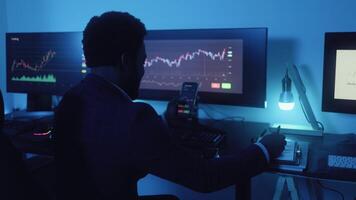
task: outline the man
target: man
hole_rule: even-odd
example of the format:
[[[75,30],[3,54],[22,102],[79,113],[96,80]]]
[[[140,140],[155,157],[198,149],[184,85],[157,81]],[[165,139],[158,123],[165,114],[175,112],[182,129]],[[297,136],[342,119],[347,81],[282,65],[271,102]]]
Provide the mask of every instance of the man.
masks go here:
[[[138,97],[139,85],[144,73],[143,65],[146,58],[144,43],[145,27],[139,20],[127,13],[115,12],[109,12],[92,18],[85,28],[83,36],[83,48],[87,64],[92,70],[83,81],[69,91],[63,98],[56,112],[55,119],[56,143],[56,158],[58,170],[58,199],[137,199],[137,181],[141,178],[150,173],[188,187],[196,191],[205,192],[214,191],[234,184],[243,182],[265,170],[268,165],[269,160],[280,154],[285,145],[284,136],[278,135],[269,135],[262,139],[261,143],[253,144],[245,150],[243,154],[207,160],[188,154],[172,141],[168,130],[160,117],[150,105],[143,103],[134,103],[132,100]]]

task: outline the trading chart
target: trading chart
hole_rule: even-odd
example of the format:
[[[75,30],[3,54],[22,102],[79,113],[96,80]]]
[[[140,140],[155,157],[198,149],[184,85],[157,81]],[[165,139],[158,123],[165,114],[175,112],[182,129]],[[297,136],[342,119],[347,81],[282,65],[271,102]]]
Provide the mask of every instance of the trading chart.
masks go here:
[[[35,82],[56,83],[56,79],[54,75],[50,73],[42,75],[32,75],[29,76],[23,75],[27,73],[33,72],[33,74],[44,72],[44,74],[46,70],[45,68],[48,64],[54,57],[56,53],[55,51],[49,50],[38,62],[38,64],[30,65],[32,64],[28,63],[22,59],[18,60],[14,59],[12,64],[11,67],[11,73],[15,74],[11,77],[12,82],[13,81],[18,81]],[[17,72],[18,76],[15,75]]]
[[[7,71],[8,87],[10,91],[15,91],[19,89],[28,88],[27,91],[32,89],[38,92],[45,92],[49,90],[61,93],[73,85],[73,83],[79,82],[87,71],[83,59],[83,54],[81,48],[81,37],[79,33],[19,33],[7,34]]]
[[[199,83],[199,91],[212,92],[237,93],[242,93],[243,59],[243,41],[238,39],[234,40],[216,39],[218,40],[149,40],[145,42],[147,54],[147,58],[144,65],[145,71],[145,75],[141,83],[141,89],[148,89],[171,90],[180,90],[181,86],[183,82],[193,81]]]

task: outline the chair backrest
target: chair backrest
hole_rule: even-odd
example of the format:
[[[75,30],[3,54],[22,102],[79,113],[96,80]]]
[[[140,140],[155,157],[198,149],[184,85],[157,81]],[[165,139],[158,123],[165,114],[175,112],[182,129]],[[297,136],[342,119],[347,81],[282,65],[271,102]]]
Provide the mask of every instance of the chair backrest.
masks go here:
[[[29,185],[26,170],[24,163],[22,161],[21,154],[18,153],[14,147],[11,142],[4,134],[0,134],[0,164],[1,162],[0,169],[0,199],[24,199],[28,194],[27,187],[25,186]]]
[[[17,151],[17,150],[8,137],[3,134],[1,128],[0,131],[0,180],[0,199],[12,200],[23,199],[29,199],[44,200],[49,199],[47,195],[37,187],[32,178],[26,167],[25,163],[20,152]]]

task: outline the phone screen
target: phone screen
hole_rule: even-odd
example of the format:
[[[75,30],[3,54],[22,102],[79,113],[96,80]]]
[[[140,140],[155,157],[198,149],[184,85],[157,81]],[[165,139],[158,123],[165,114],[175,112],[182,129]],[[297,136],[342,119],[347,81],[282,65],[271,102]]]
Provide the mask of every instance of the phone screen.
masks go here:
[[[194,82],[184,82],[182,86],[181,92],[180,95],[180,100],[177,105],[177,115],[181,117],[191,117],[196,114],[195,107],[196,100],[197,96],[198,88],[198,83]]]
[[[180,93],[181,98],[185,98],[188,102],[193,101],[195,103],[196,98],[198,89],[198,83],[194,82],[184,82],[182,86],[181,95]]]

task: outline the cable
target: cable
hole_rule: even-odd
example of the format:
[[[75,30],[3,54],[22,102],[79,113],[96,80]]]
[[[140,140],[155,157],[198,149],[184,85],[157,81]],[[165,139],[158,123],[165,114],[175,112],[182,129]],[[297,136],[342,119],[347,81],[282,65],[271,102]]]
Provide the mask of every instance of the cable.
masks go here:
[[[331,191],[337,193],[339,196],[340,194],[341,199],[344,200],[345,198],[343,194],[339,191],[335,189],[328,187],[324,186],[320,181],[321,180],[317,180],[317,182],[322,189]]]

